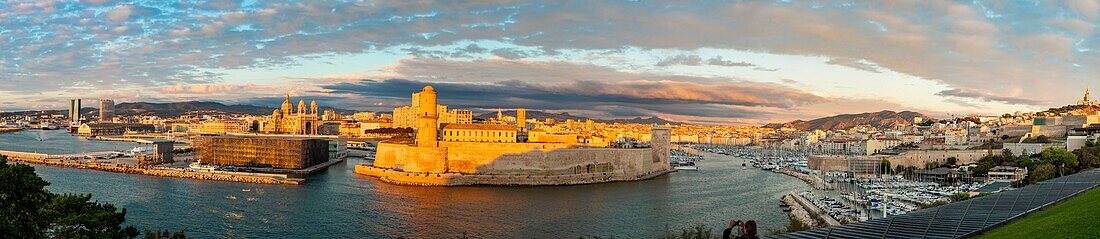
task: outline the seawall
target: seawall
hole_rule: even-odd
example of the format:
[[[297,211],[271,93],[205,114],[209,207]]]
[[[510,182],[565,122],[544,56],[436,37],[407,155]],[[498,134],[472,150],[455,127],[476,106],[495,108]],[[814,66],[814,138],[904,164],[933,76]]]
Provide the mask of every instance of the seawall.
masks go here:
[[[374,167],[370,165],[361,164],[355,166],[355,172],[362,175],[376,177],[385,182],[402,185],[429,186],[451,186],[474,185],[522,186],[577,185],[621,181],[630,181],[651,179],[675,171],[673,170],[660,170],[643,173],[617,172],[568,174],[558,175],[507,174],[472,174],[450,173],[425,173],[405,172],[382,168]]]
[[[83,163],[77,161],[55,160],[49,159],[50,155],[42,154],[7,151],[0,151],[0,155],[8,156],[8,161],[51,166],[88,169],[111,172],[137,174],[153,176],[185,178],[194,179],[248,183],[269,184],[286,184],[297,185],[304,181],[286,178],[285,175],[248,173],[224,172],[207,172],[168,168],[151,168],[135,167],[120,165]]]

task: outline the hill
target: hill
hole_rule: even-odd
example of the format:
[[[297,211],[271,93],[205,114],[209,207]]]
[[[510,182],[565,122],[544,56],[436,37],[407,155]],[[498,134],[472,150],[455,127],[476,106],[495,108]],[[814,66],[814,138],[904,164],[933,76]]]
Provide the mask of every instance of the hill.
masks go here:
[[[680,122],[669,121],[655,116],[653,116],[647,118],[637,117],[630,119],[613,119],[607,120],[573,115],[567,112],[557,113],[552,113],[540,111],[534,111],[530,110],[526,112],[526,117],[530,119],[535,119],[544,120],[548,118],[558,121],[573,120],[577,121],[589,119],[592,119],[597,122],[606,123],[626,123],[649,124],[683,124]],[[485,119],[496,118],[497,114],[496,111],[473,116],[476,118]],[[516,116],[516,111],[514,110],[502,111],[504,116]]]
[[[861,125],[869,125],[878,128],[891,128],[898,125],[911,125],[914,117],[921,117],[927,120],[931,119],[919,113],[910,111],[897,112],[884,110],[879,112],[873,112],[854,114],[845,114],[820,118],[807,121],[799,120],[783,123],[773,123],[765,125],[762,127],[773,128],[790,127],[801,130],[842,130]]]
[[[116,105],[116,114],[121,115],[154,115],[164,117],[175,117],[187,112],[196,111],[215,111],[236,114],[269,115],[277,107],[268,107],[238,104],[239,105],[228,105],[216,102],[187,101],[187,102],[156,103],[140,102],[135,102],[121,103]],[[345,114],[354,112],[349,110],[335,109],[338,113]],[[321,111],[333,108],[322,108]]]

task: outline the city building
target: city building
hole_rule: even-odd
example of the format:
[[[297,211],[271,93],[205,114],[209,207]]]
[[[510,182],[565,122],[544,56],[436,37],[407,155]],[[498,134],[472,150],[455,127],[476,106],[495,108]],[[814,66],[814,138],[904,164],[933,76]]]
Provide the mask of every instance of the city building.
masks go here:
[[[376,115],[374,112],[357,112],[352,115],[353,119],[360,122],[365,121],[372,120],[378,117]]]
[[[77,130],[78,136],[87,137],[122,135],[128,133],[144,133],[155,132],[156,128],[152,125],[146,124],[113,123],[107,123],[93,122],[91,123],[85,123],[79,126]]]
[[[393,127],[402,128],[412,128],[416,129],[418,125],[417,122],[419,118],[417,114],[420,110],[422,104],[420,100],[422,92],[412,93],[412,103],[407,106],[398,107],[394,109],[392,117]],[[464,124],[468,124],[472,123],[472,111],[463,109],[449,110],[447,106],[436,104],[436,113],[438,116],[437,124],[444,124],[453,123]]]
[[[327,140],[303,138],[266,136],[256,137],[234,136],[204,136],[197,139],[199,161],[204,163],[222,166],[253,167],[269,167],[281,169],[303,169],[329,161],[330,154],[330,144]]]
[[[113,100],[107,99],[103,99],[100,101],[99,114],[99,122],[111,122],[115,114],[115,104]]]
[[[443,141],[470,142],[503,142],[512,143],[517,142],[519,128],[510,125],[490,124],[446,124],[443,130]]]
[[[72,126],[79,126],[81,123],[81,116],[80,111],[81,107],[81,99],[71,99],[70,102],[68,112],[68,117],[70,120]]]
[[[594,146],[573,142],[551,143],[523,142],[517,141],[518,125],[499,125],[491,126],[464,124],[448,124],[444,128],[441,142],[439,126],[440,113],[436,100],[437,94],[433,87],[427,86],[413,96],[413,105],[417,106],[418,111],[410,112],[416,116],[416,140],[401,139],[379,142],[373,163],[356,165],[355,173],[377,177],[386,182],[411,185],[561,185],[649,179],[671,171],[669,161],[671,145],[669,127],[649,127],[651,141],[644,147],[619,148]],[[597,130],[589,120],[586,129],[592,132]]]
[[[314,135],[318,134],[318,129],[323,121],[320,117],[316,101],[312,101],[309,108],[306,108],[305,100],[300,100],[296,111],[294,108],[289,95],[287,95],[280,109],[275,110],[272,115],[256,121],[252,122],[258,125],[260,132],[274,134],[285,134]]]
[[[988,181],[997,182],[1013,182],[1018,181],[1023,179],[1027,176],[1028,172],[1027,168],[1023,168],[1007,166],[997,166],[989,169],[987,173]]]
[[[197,133],[204,134],[227,134],[244,133],[248,131],[248,129],[244,123],[240,121],[234,120],[212,120],[203,122],[200,129]]]

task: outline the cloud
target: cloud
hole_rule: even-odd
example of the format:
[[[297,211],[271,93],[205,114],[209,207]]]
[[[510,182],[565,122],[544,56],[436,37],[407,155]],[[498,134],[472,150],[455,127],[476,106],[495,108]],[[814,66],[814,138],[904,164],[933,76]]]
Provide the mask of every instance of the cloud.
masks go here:
[[[877,66],[871,63],[861,60],[846,58],[833,58],[826,62],[827,64],[838,65],[852,68],[858,70],[870,72],[875,73],[881,73]]]
[[[655,66],[661,67],[677,65],[698,66],[702,64],[702,59],[697,55],[677,55],[669,57],[660,60]]]
[[[1100,13],[1100,4],[1095,0],[1069,0],[1065,2],[1073,12],[1081,15],[1089,19],[1096,19]]]
[[[197,84],[195,85],[180,85],[168,86],[161,88],[161,93],[172,94],[180,94],[184,93],[189,94],[200,94],[223,93],[240,92],[238,91],[253,89],[257,88],[257,86],[252,84],[246,85],[209,84]]]
[[[354,83],[342,83],[321,87],[330,93],[393,98],[406,98],[426,85],[432,85],[439,93],[441,103],[460,108],[514,108],[521,107],[543,110],[586,110],[616,108],[616,112],[607,112],[616,117],[650,116],[657,112],[675,115],[715,117],[756,117],[747,112],[729,109],[734,106],[769,107],[793,107],[793,105],[819,101],[824,98],[786,89],[774,89],[763,86],[745,86],[741,84],[729,84],[716,86],[677,82],[642,81],[611,83],[588,81],[579,81],[562,84],[538,84],[519,81],[510,81],[487,83],[461,83],[413,81],[401,79],[380,80],[365,80]]]
[[[385,75],[395,79],[337,83],[320,87],[328,94],[389,99],[405,99],[426,85],[432,85],[440,94],[440,102],[459,108],[510,108],[521,107],[544,110],[590,111],[595,110],[606,111],[611,117],[628,117],[662,115],[705,117],[743,117],[754,118],[767,117],[770,111],[829,101],[830,99],[776,84],[739,81],[731,79],[625,72],[603,67],[573,63],[496,59],[457,61],[430,59],[406,59],[391,67]]]
[[[753,67],[758,65],[742,61],[735,62],[731,60],[725,60],[720,56],[716,56],[711,58],[706,61],[706,64],[711,65],[719,66],[740,67]]]
[[[1011,104],[1027,105],[1040,106],[1046,104],[1046,102],[1032,99],[1016,97],[1002,96],[968,90],[958,89],[952,89],[939,92],[935,95],[951,97],[966,98],[990,102],[1001,102]]]
[[[751,67],[762,72],[774,70],[746,62],[690,55],[717,49],[778,55],[815,56],[846,60],[833,63],[862,70],[888,71],[929,80],[954,89],[980,89],[990,95],[1020,95],[1023,88],[1042,102],[1057,102],[1067,97],[1059,93],[1067,87],[1082,88],[1100,73],[1078,67],[1100,65],[1099,43],[1091,38],[1100,9],[1096,1],[1071,0],[1066,2],[1034,5],[1008,2],[969,2],[905,0],[882,2],[875,1],[828,4],[813,2],[703,2],[671,5],[658,2],[594,2],[590,1],[500,2],[419,2],[397,1],[370,2],[323,0],[301,2],[259,1],[245,5],[232,1],[166,3],[155,1],[124,3],[103,1],[75,2],[34,1],[10,3],[0,14],[0,32],[6,38],[0,45],[0,80],[0,91],[30,94],[59,90],[76,92],[103,91],[129,87],[156,89],[176,85],[232,83],[223,73],[238,70],[255,74],[297,64],[304,60],[363,53],[392,53],[394,59],[412,56],[441,59],[492,56],[508,59],[545,59],[580,62],[589,54],[604,54],[627,59],[619,69],[628,69],[655,57],[667,65]],[[579,76],[568,72],[594,70],[582,79],[617,78],[621,73],[574,64],[575,69],[554,69],[568,77]],[[453,70],[446,77],[462,76],[468,82],[475,76],[502,80],[492,74],[507,69],[466,70],[463,74]],[[538,76],[512,72],[512,78],[552,83],[578,81],[553,75]],[[703,83],[722,81],[717,79],[668,76],[680,81]],[[420,74],[407,74],[410,80],[430,81],[423,76],[437,75],[430,70],[418,70]],[[667,56],[638,56],[637,52],[672,52]],[[660,75],[640,75],[647,81],[666,80]],[[536,67],[561,67],[558,63],[535,64]],[[793,69],[800,67],[770,64],[766,66]],[[509,67],[507,62],[492,67]]]
[[[106,15],[107,19],[113,21],[118,22],[128,20],[133,12],[133,6],[125,5],[122,6],[118,6],[108,11]]]

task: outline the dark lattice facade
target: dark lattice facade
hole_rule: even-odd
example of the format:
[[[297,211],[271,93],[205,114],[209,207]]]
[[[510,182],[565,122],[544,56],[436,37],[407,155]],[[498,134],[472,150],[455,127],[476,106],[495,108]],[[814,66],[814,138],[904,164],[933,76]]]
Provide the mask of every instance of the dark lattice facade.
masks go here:
[[[209,136],[211,137],[202,137],[199,141],[199,159],[204,163],[223,166],[254,167],[270,167],[284,169],[302,169],[329,161],[328,142],[322,139],[289,138],[275,137]]]

